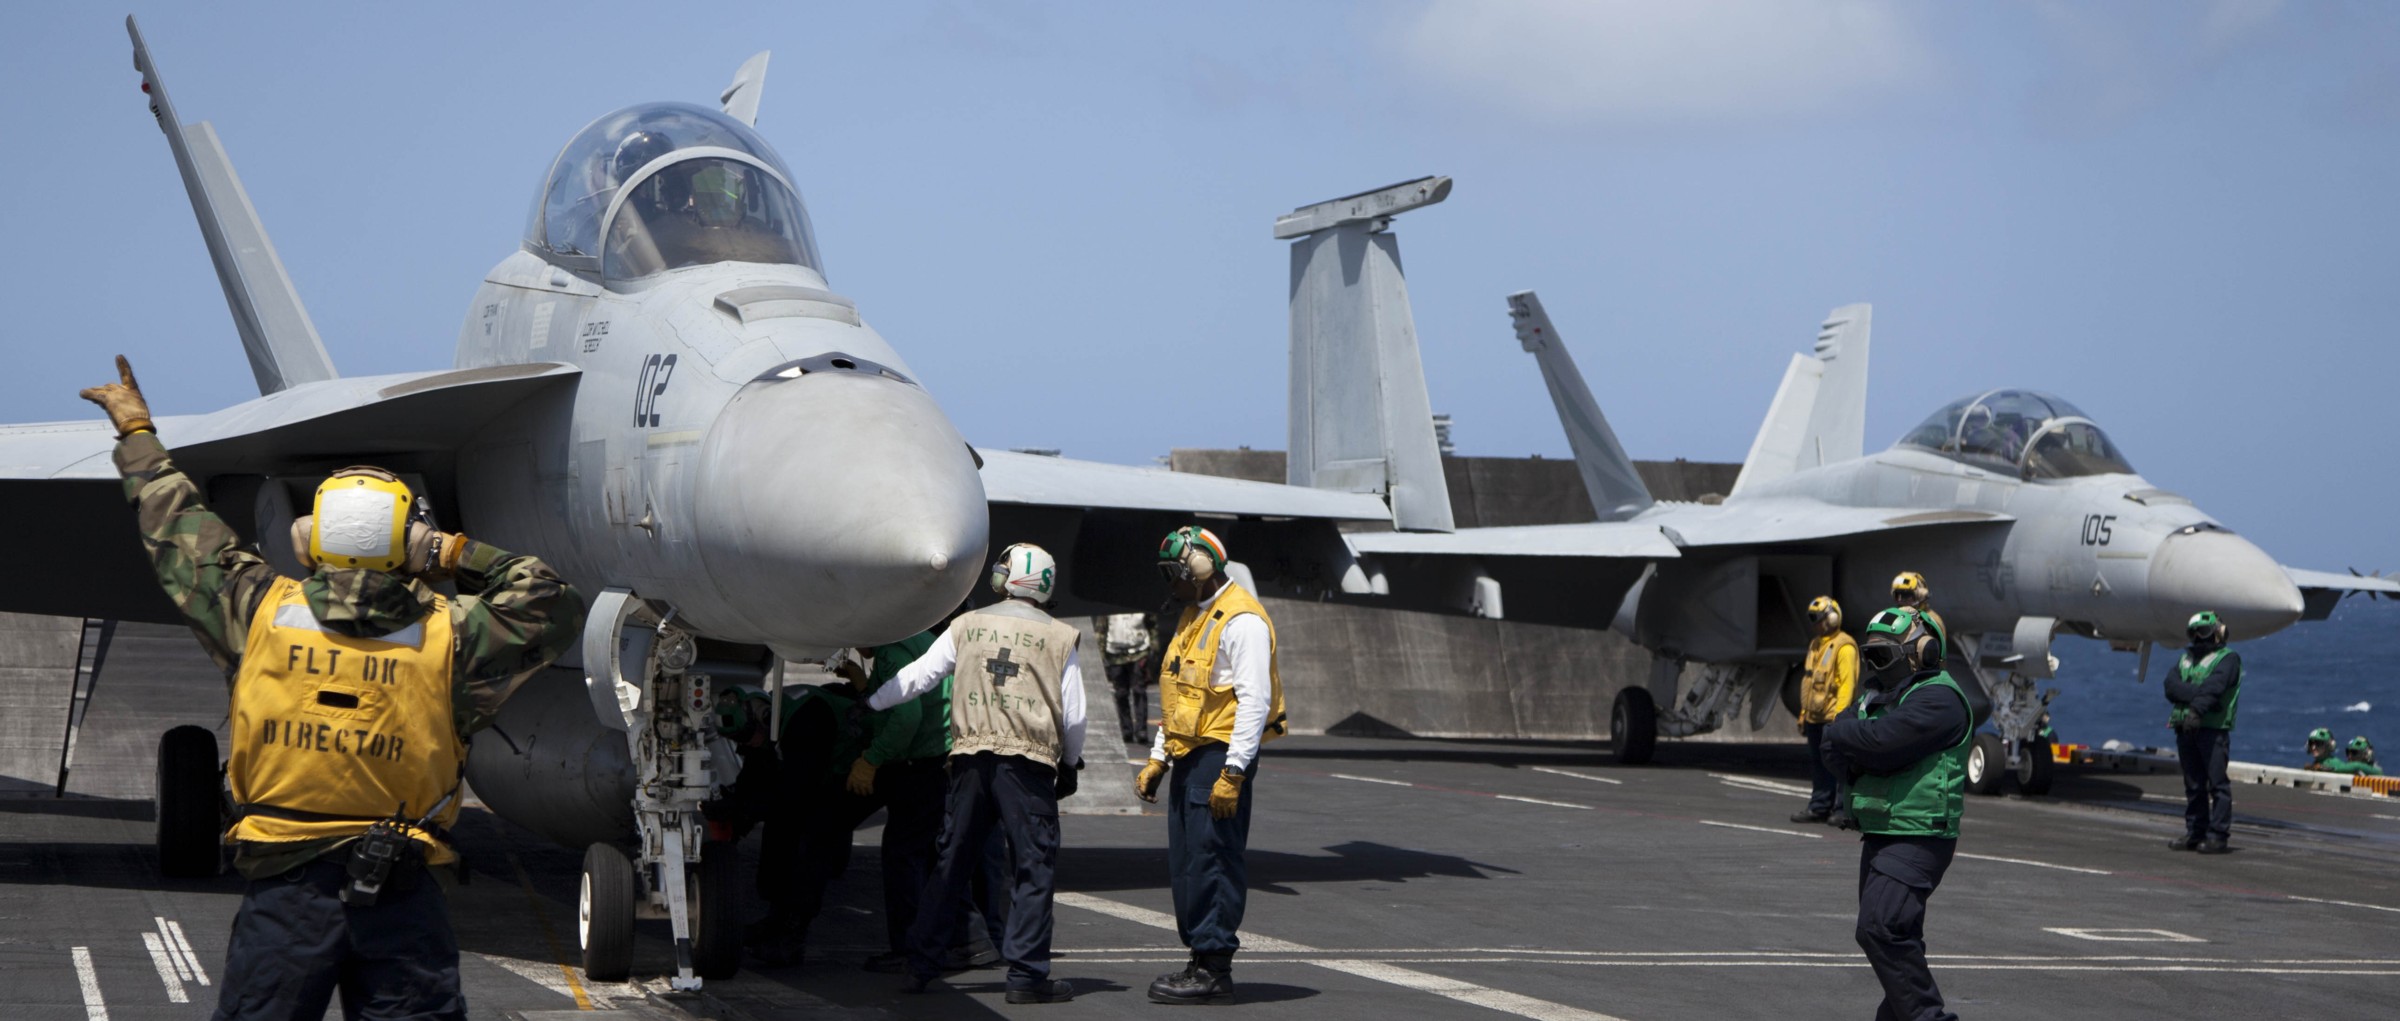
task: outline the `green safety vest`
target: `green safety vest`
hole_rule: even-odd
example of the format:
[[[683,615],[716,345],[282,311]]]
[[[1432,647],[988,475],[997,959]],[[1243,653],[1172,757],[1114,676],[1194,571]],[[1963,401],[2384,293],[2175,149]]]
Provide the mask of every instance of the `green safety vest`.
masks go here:
[[[2210,729],[2232,730],[2235,725],[2236,709],[2240,691],[2240,680],[2238,674],[2219,705],[2208,713],[2199,717],[2198,726]],[[2219,648],[2195,663],[2187,652],[2178,663],[2179,677],[2184,684],[2195,686],[2204,682],[2229,649]]]
[[[1851,814],[1867,834],[1957,838],[1964,805],[1965,766],[1974,728],[1970,725],[1957,743],[1891,775],[1862,775],[1851,786]],[[1944,671],[1913,685],[1888,705],[1878,703],[1861,712],[1860,719],[1875,719],[1919,692],[1931,688],[1947,688],[1966,705],[1963,689]]]

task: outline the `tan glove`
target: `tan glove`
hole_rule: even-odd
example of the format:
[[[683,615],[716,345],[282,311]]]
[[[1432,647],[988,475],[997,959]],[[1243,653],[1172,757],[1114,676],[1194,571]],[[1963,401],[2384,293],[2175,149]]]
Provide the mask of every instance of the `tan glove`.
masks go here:
[[[313,534],[313,515],[304,515],[294,519],[289,536],[295,557],[304,571],[314,572],[316,565],[311,550]]]
[[[1138,797],[1145,802],[1154,803],[1158,800],[1157,791],[1167,769],[1166,762],[1156,759],[1150,759],[1144,766],[1134,780],[1134,789]]]
[[[1212,787],[1209,799],[1209,805],[1212,817],[1219,820],[1232,818],[1238,812],[1244,776],[1229,770],[1222,772]]]
[[[850,793],[864,797],[873,795],[878,767],[862,755],[855,760],[849,772],[846,786]]]
[[[99,406],[106,412],[120,439],[138,431],[155,431],[149,409],[127,360],[123,355],[117,355],[116,363],[120,377],[120,382],[80,390],[79,396]]]
[[[408,527],[406,556],[397,573],[417,576],[429,581],[446,580],[454,575],[467,544],[466,536],[439,531],[420,521],[412,521]]]

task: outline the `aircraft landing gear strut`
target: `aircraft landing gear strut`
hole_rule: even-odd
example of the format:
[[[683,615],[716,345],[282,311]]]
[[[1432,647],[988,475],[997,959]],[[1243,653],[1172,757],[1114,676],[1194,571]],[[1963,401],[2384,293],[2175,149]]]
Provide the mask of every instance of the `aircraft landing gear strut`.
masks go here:
[[[1611,737],[1618,763],[1632,765],[1651,761],[1657,736],[1682,737],[1713,732],[1741,713],[1745,696],[1751,700],[1752,727],[1762,727],[1788,669],[1779,665],[1706,663],[1697,683],[1677,694],[1684,663],[1664,656],[1653,659],[1650,687],[1621,689],[1611,710]],[[1657,708],[1656,692],[1664,690],[1672,705],[1664,710]]]
[[[715,733],[714,688],[709,674],[692,669],[698,657],[694,636],[674,625],[673,615],[623,589],[608,589],[594,601],[583,639],[587,686],[601,720],[623,724],[636,774],[634,812],[639,839],[629,863],[620,848],[602,843],[588,849],[579,894],[578,921],[586,972],[595,980],[623,979],[630,972],[634,917],[667,918],[675,951],[674,990],[698,990],[703,979],[730,977],[740,962],[740,917],[731,896],[740,884],[720,881],[738,861],[730,842],[711,842],[700,808],[736,768],[733,747]]]
[[[2013,670],[1979,678],[1991,700],[1990,721],[1994,732],[1976,734],[1967,762],[1966,785],[1971,794],[1996,795],[2001,792],[2004,777],[2014,774],[2021,794],[2036,796],[2047,794],[2051,786],[2053,759],[2049,737],[2047,705],[2056,693],[2055,689],[2037,695],[2035,679]]]

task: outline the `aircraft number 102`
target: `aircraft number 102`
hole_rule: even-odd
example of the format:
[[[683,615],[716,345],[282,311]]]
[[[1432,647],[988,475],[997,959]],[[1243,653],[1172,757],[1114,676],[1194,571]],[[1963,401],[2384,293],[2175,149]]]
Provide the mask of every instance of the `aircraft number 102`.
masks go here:
[[[2086,515],[2082,522],[2081,541],[2084,546],[2106,546],[2110,544],[2116,515]]]
[[[669,384],[677,361],[677,354],[651,354],[644,362],[637,379],[635,424],[637,428],[657,427],[662,419],[657,410],[658,400]]]

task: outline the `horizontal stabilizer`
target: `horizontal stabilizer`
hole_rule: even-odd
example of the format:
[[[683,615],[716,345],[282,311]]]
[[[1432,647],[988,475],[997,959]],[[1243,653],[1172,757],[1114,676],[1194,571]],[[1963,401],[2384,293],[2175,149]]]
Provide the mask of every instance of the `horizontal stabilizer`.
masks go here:
[[[1564,347],[1535,292],[1529,290],[1510,295],[1508,302],[1515,333],[1525,351],[1535,354],[1547,388],[1570,445],[1589,498],[1600,522],[1626,520],[1655,503],[1634,465],[1607,422],[1573,360]]]
[[[262,395],[299,385],[335,378],[336,374],[326,350],[211,125],[204,122],[186,128],[180,124],[133,17],[126,22],[151,108],[167,138]]]

